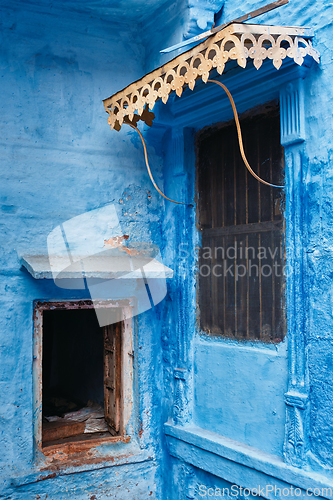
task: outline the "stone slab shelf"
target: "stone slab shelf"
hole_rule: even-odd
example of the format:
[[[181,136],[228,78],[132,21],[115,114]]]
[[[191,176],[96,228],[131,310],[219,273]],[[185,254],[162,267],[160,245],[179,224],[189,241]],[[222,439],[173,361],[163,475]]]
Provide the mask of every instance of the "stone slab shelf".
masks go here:
[[[173,270],[167,267],[157,260],[153,258],[140,255],[134,256],[130,256],[126,254],[123,256],[115,256],[109,255],[106,251],[99,254],[91,256],[58,256],[38,255],[22,255],[20,258],[22,266],[36,279],[80,279],[84,278],[89,279],[139,279],[145,278],[164,279],[173,277]]]

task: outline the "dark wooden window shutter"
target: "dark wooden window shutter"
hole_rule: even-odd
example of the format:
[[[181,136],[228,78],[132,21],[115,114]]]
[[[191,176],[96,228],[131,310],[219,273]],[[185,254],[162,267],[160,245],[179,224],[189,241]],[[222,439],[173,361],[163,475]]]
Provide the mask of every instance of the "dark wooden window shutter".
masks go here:
[[[281,341],[285,333],[284,292],[285,283],[283,272],[285,262],[283,206],[284,202],[283,190],[261,184],[248,172],[240,155],[235,124],[233,121],[198,133],[197,141],[197,182],[199,227],[201,234],[201,249],[199,255],[199,287],[198,298],[200,313],[200,329],[205,333],[239,339],[256,339],[266,341]],[[277,103],[269,103],[261,113],[249,115],[241,120],[244,145],[249,162],[255,172],[264,179],[274,184],[283,184],[284,168],[284,156],[280,141],[280,130],[279,109]]]
[[[114,324],[104,327],[104,403],[105,419],[108,425],[111,434],[116,435],[120,433],[121,392],[121,349],[122,323],[119,322]]]

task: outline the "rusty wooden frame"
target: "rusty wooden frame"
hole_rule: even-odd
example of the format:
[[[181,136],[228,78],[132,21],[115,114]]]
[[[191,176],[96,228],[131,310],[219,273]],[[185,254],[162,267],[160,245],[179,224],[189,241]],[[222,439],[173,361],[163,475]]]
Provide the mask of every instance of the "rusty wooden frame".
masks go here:
[[[123,324],[115,323],[104,327],[104,403],[105,419],[108,425],[111,435],[118,435],[122,433],[121,426],[121,400],[122,402],[121,385],[123,376],[122,371],[121,355],[122,351],[122,336]]]
[[[46,457],[52,459],[60,453],[65,459],[105,443],[129,442],[131,436],[125,435],[127,424],[131,416],[133,408],[133,338],[131,314],[132,305],[130,300],[121,300],[107,301],[75,300],[36,301],[34,305],[33,362],[33,429],[36,457],[40,451]],[[68,439],[59,445],[47,445],[43,447],[42,440],[42,366],[43,344],[43,312],[47,310],[93,309],[94,308],[119,308],[122,312],[122,342],[121,363],[122,367],[121,394],[121,408],[120,435],[94,438],[86,437],[81,440]]]

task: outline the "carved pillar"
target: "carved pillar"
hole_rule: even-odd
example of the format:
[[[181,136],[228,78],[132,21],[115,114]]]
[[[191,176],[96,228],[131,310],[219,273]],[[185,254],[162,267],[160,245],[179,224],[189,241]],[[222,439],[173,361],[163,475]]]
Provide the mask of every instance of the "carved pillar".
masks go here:
[[[189,402],[187,397],[188,383],[188,375],[187,370],[178,368],[174,368],[174,377],[175,381],[174,386],[174,398],[173,415],[174,423],[177,425],[182,425],[189,421],[190,414],[189,409]]]
[[[173,417],[175,424],[182,425],[186,423],[191,419],[191,406],[190,408],[192,386],[191,379],[191,361],[190,351],[191,337],[190,332],[194,332],[194,324],[190,325],[193,311],[194,275],[193,277],[194,257],[192,250],[192,234],[193,220],[195,212],[193,208],[185,205],[172,205],[174,229],[174,263],[173,268],[175,272],[174,291],[176,314],[176,323],[174,332],[176,343],[174,373],[174,394]],[[190,133],[187,129],[179,128],[172,128],[170,146],[168,158],[170,186],[168,192],[172,192],[174,199],[188,202],[190,197],[188,171],[194,171],[193,164],[187,169],[189,159],[185,152],[185,148],[187,140],[191,141]]]
[[[197,480],[194,468],[190,465],[181,462],[178,472],[179,476],[180,488],[178,492],[180,500],[190,500],[198,498],[198,493]]]
[[[299,79],[283,88],[280,95],[281,117],[281,143],[285,147],[286,179],[286,236],[287,258],[287,320],[289,371],[288,391],[285,395],[286,411],[286,428],[284,448],[285,461],[297,467],[304,465],[308,446],[308,415],[309,411],[308,398],[307,364],[305,347],[306,341],[305,334],[307,305],[304,290],[304,252],[303,248],[304,230],[303,215],[304,211],[303,200],[303,145],[305,138],[303,81]]]

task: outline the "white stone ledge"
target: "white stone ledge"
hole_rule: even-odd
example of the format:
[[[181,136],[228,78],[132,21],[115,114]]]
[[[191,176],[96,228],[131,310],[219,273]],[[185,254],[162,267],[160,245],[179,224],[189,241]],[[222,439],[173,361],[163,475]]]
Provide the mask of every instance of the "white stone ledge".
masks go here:
[[[70,262],[68,256],[51,256],[50,261],[48,255],[21,255],[21,263],[35,279],[71,279],[94,278],[107,280],[112,279],[135,279],[150,278],[160,279],[173,277],[173,270],[165,266],[160,262],[155,259],[139,256],[135,257],[126,255],[123,257],[110,257],[104,254],[99,254],[91,256],[74,256],[74,260]]]

